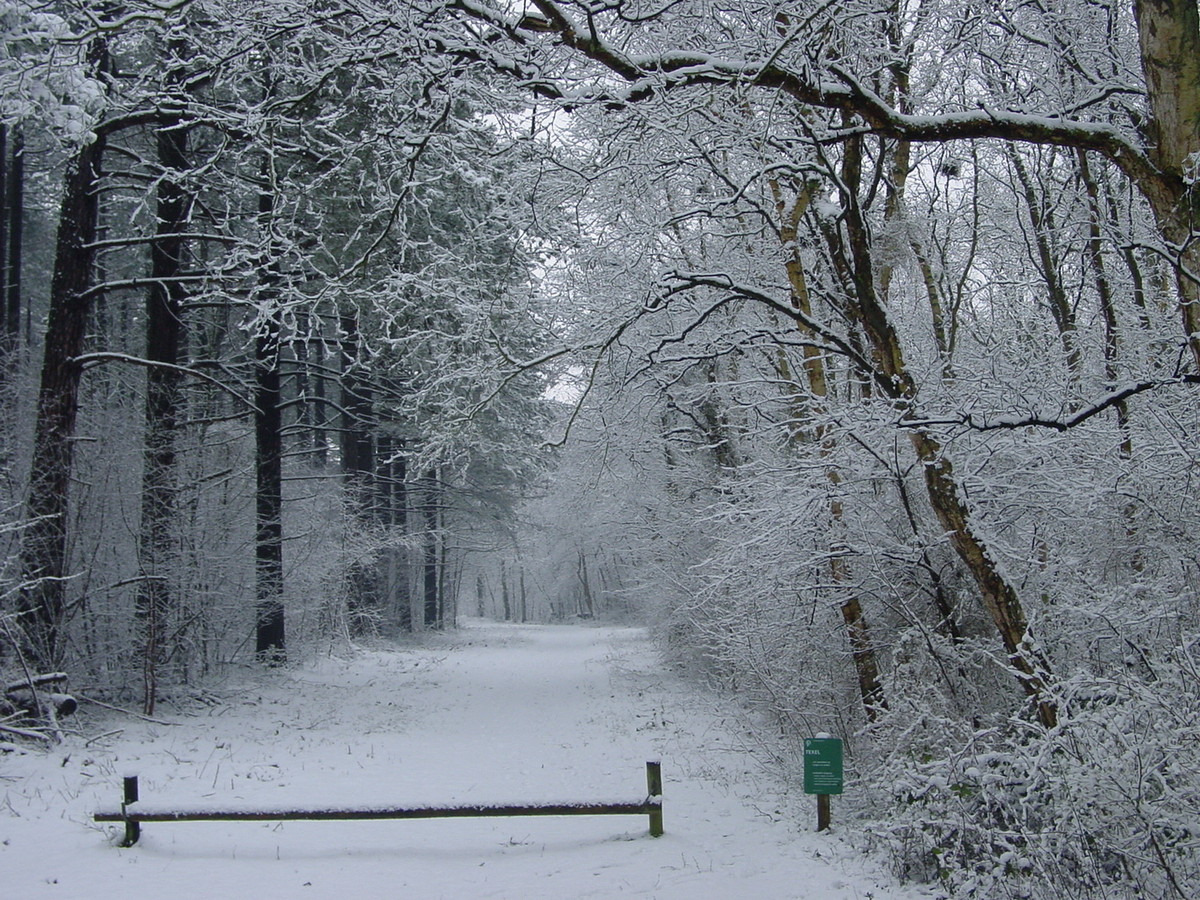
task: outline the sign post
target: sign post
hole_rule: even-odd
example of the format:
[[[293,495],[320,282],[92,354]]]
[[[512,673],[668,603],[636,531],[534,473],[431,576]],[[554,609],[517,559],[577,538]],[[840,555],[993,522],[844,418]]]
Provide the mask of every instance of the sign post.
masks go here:
[[[804,749],[804,791],[816,795],[818,815],[817,831],[826,830],[830,824],[830,795],[843,793],[843,741],[823,733],[813,738],[806,739]]]

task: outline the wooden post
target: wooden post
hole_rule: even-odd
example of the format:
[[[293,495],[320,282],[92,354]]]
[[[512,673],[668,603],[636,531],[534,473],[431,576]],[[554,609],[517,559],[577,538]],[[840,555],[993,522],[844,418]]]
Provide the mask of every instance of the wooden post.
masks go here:
[[[125,815],[128,806],[136,802],[139,798],[138,776],[125,776],[123,780],[123,791],[122,814]],[[129,819],[124,817],[125,835],[120,847],[131,847],[137,842],[140,836],[140,822]]]
[[[661,761],[647,761],[646,765],[648,800],[659,799],[659,804],[648,813],[650,836],[657,837],[664,835],[663,818],[661,804],[662,788]]]
[[[830,794],[817,794],[817,831],[820,832],[828,829],[830,825]]]

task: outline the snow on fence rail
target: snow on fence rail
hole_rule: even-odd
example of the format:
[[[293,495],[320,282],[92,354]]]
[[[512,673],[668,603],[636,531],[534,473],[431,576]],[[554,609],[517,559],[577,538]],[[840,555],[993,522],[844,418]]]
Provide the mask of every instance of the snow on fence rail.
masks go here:
[[[100,810],[92,816],[95,822],[119,822],[125,825],[125,835],[120,846],[129,848],[139,840],[142,822],[332,820],[350,820],[594,815],[644,815],[648,816],[650,836],[663,836],[661,763],[657,761],[646,762],[647,794],[645,798],[626,802],[588,801],[581,802],[510,804],[457,804],[441,806],[330,808],[260,808],[256,809],[182,808],[169,809],[139,804],[138,776],[125,776],[123,799],[119,810]]]

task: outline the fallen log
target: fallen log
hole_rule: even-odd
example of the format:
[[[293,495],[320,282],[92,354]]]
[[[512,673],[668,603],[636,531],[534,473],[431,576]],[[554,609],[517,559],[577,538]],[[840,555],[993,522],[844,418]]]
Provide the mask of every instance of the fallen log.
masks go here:
[[[36,716],[47,715],[51,707],[56,716],[67,716],[73,714],[79,705],[76,700],[71,694],[39,692],[35,695],[27,686],[20,689],[8,690],[5,696],[9,702],[29,714]]]
[[[0,732],[16,735],[21,737],[49,742],[53,740],[50,736],[42,732],[32,730],[4,724],[0,724]]]
[[[78,695],[78,700],[95,705],[104,709],[122,713],[136,718],[156,724],[168,726],[175,726],[181,724],[165,720],[148,716],[138,712],[122,707],[111,704],[83,695]]]
[[[60,672],[37,675],[23,680],[10,683],[4,687],[4,693],[8,693],[24,689],[28,690],[31,686],[36,688],[44,685],[61,683],[65,683],[68,679],[67,673]]]

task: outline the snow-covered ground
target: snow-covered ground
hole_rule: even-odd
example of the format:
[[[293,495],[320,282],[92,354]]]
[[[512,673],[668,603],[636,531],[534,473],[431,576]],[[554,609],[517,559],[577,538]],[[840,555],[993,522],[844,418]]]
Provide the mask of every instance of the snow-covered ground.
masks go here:
[[[170,727],[88,709],[85,732],[48,754],[0,755],[0,896],[16,898],[166,898],[356,898],[604,898],[622,896],[691,900],[753,897],[757,900],[857,900],[927,896],[899,885],[833,834],[813,835],[812,804],[783,801],[738,738],[736,724],[702,696],[658,669],[652,647],[638,629],[576,626],[510,626],[476,622],[418,649],[371,650],[311,667],[267,674],[252,672],[221,686],[218,701],[159,711]],[[147,823],[135,848],[117,848],[120,826],[97,826],[90,815],[119,801],[121,775],[139,774],[143,803],[285,806],[640,799],[645,793],[645,760],[658,758],[663,762],[665,837],[650,838],[644,816],[341,822]]]

